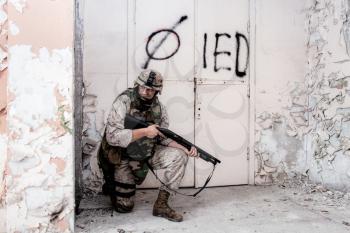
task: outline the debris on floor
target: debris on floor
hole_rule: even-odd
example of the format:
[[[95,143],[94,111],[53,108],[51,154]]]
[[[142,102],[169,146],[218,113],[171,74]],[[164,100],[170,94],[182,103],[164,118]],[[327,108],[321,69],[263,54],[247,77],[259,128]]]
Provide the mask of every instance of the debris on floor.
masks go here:
[[[176,223],[152,216],[152,207],[157,195],[157,190],[138,190],[136,196],[135,207],[132,213],[126,214],[121,214],[112,210],[108,197],[99,195],[81,200],[81,211],[76,220],[76,232],[150,233],[171,232],[193,233],[197,232],[204,233],[261,232],[265,233],[282,232],[288,233],[303,232],[327,233],[332,232],[341,233],[350,232],[350,193],[328,190],[316,185],[298,185],[286,182],[282,184],[267,186],[236,186],[209,188],[202,192],[198,197],[194,198],[177,195],[172,199],[171,206],[184,215],[184,222]],[[183,189],[184,192],[191,192],[191,189]]]

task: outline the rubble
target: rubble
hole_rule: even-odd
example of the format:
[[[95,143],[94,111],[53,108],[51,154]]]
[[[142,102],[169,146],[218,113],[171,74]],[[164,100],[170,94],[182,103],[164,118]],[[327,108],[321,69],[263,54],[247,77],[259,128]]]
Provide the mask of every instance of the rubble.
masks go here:
[[[290,180],[278,185],[264,186],[239,186],[208,188],[196,198],[177,196],[172,200],[172,205],[184,214],[184,221],[180,224],[157,218],[152,216],[152,207],[158,190],[137,190],[134,210],[128,214],[119,214],[112,210],[108,197],[104,196],[96,196],[82,201],[82,213],[77,216],[75,232],[79,233],[88,232],[96,232],[113,233],[117,232],[134,233],[175,233],[179,232],[188,233],[199,232],[203,233],[242,232],[257,232],[261,233],[282,232],[287,233],[306,232],[329,233],[327,232],[345,233],[349,232],[350,206],[350,201],[341,196],[340,192],[327,189],[320,185],[314,185],[296,180]],[[184,190],[189,193],[194,190]]]
[[[311,183],[311,181],[305,176],[300,175],[292,179],[286,179],[282,181],[278,182],[278,186],[285,189],[289,188],[293,189],[297,191],[298,195],[304,196],[304,200],[308,201],[323,202],[330,206],[343,207],[350,204],[349,199],[350,201],[350,193],[338,191],[339,190],[331,190],[320,184]],[[317,194],[311,198],[306,196],[311,194]]]

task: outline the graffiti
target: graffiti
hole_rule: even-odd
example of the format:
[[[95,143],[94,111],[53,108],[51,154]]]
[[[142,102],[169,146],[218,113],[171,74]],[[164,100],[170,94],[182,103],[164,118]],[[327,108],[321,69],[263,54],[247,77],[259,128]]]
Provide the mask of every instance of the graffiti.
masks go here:
[[[206,57],[205,53],[206,55],[207,40],[207,33],[204,33],[204,38],[203,53],[203,68],[207,68],[207,64]]]
[[[214,55],[214,71],[217,72],[221,69],[229,70],[230,72],[231,68],[229,67],[217,67],[217,56],[221,54],[224,54],[228,56],[231,56],[231,53],[228,51],[217,51],[219,39],[221,36],[225,36],[229,38],[231,38],[232,37],[228,34],[226,33],[216,33],[215,36],[215,47],[213,55]]]
[[[171,29],[164,29],[153,32],[148,38],[146,45],[146,52],[148,57],[143,67],[145,69],[148,67],[150,60],[164,60],[168,59],[176,54],[180,46],[180,38],[176,32],[175,33],[175,28],[188,18],[186,15],[180,18]],[[161,58],[153,56],[169,36],[171,34],[175,35],[175,36],[177,40],[177,46],[175,50],[169,55]],[[160,40],[159,45],[158,43],[151,52],[149,48],[150,43],[154,37],[160,33],[164,33],[162,32],[166,32],[165,36]]]
[[[236,48],[236,53],[235,72],[238,77],[245,77],[248,66],[249,56],[249,48],[248,41],[245,35],[242,34],[237,32],[235,35],[237,47]],[[219,66],[218,63],[218,56],[221,55],[225,55],[229,57],[231,56],[231,52],[226,50],[218,51],[219,43],[220,38],[226,37],[228,39],[232,38],[230,37],[232,36],[228,33],[216,33],[215,36],[215,46],[213,54],[214,58],[214,72],[219,72],[217,71],[224,70],[231,71],[231,67],[225,66]],[[207,33],[204,33],[203,54],[203,67],[204,69],[208,68],[207,59],[207,45],[208,37]],[[244,66],[242,70],[240,70],[240,65],[241,47],[241,43],[242,39],[245,44],[247,49],[247,53],[245,58],[245,62]]]
[[[145,49],[147,57],[146,61],[142,67],[142,68],[147,69],[151,60],[166,60],[172,57],[180,50],[181,44],[180,36],[176,33],[175,29],[183,22],[188,19],[188,15],[183,15],[170,29],[162,29],[152,32],[148,37]],[[235,73],[237,77],[241,78],[246,76],[246,72],[248,68],[249,58],[249,45],[247,37],[243,34],[236,32],[235,35],[236,50],[235,57]],[[227,50],[219,50],[219,41],[224,39],[229,40],[231,39],[231,35],[228,33],[215,33],[215,43],[214,50],[212,54],[214,58],[213,67],[214,72],[218,72],[221,70],[231,71],[233,69],[229,66],[220,66],[218,61],[220,56],[224,56],[231,57],[231,52]],[[171,35],[175,36],[176,42],[175,49],[167,55],[161,57],[155,55],[159,49],[169,37]],[[207,57],[208,51],[208,33],[204,33],[203,38],[203,69],[208,69],[208,62]],[[160,37],[160,41],[151,49],[151,43],[154,42],[156,37]],[[246,49],[246,55],[244,56],[243,45]]]
[[[167,29],[161,29],[163,30],[159,30],[151,34],[148,39],[146,46],[146,52],[148,56],[148,59],[144,66],[146,69],[151,59],[156,60],[165,60],[171,57],[176,54],[180,46],[180,39],[178,35],[175,31]],[[175,50],[169,55],[164,57],[159,58],[154,56],[155,53],[161,45],[170,34],[174,34],[177,40],[177,46]],[[167,33],[160,43],[157,45],[155,49],[151,52],[149,50],[149,43],[153,40],[151,39],[159,33],[163,33],[161,32],[167,32]]]
[[[236,56],[236,63],[235,70],[236,74],[238,77],[242,77],[246,75],[246,71],[248,67],[249,53],[249,47],[247,38],[242,34],[238,33],[237,32],[235,36],[237,45]],[[240,45],[240,39],[243,38],[245,43],[246,43],[247,49],[247,53],[246,58],[245,69],[244,67],[243,71],[239,71],[239,63]]]

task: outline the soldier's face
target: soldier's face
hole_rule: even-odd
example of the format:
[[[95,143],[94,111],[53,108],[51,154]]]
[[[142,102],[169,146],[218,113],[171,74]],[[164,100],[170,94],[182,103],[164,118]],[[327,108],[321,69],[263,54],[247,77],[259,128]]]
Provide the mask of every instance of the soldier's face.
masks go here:
[[[146,86],[139,86],[139,95],[143,98],[148,99],[152,99],[154,97],[156,90],[153,89]]]

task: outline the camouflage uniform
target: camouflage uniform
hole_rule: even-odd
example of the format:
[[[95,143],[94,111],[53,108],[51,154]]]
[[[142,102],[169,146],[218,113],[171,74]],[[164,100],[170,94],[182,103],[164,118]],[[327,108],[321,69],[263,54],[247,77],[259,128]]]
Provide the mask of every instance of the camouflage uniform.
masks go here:
[[[183,177],[188,158],[183,150],[167,146],[172,140],[155,138],[151,139],[145,137],[132,142],[132,129],[124,129],[124,120],[126,112],[140,119],[155,123],[166,129],[168,126],[168,116],[164,105],[162,105],[156,96],[149,110],[145,111],[138,110],[137,105],[139,104],[135,94],[135,88],[127,90],[117,97],[113,104],[112,109],[108,118],[106,128],[99,153],[99,163],[104,175],[105,183],[103,189],[104,193],[108,193],[115,208],[119,212],[130,212],[134,205],[133,199],[135,194],[136,184],[141,184],[144,180],[148,171],[148,167],[145,161],[148,160],[150,165],[155,169],[165,169],[163,176],[158,177],[167,185],[161,185],[160,189],[165,190],[169,187],[172,189],[177,189]]]

